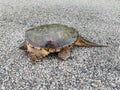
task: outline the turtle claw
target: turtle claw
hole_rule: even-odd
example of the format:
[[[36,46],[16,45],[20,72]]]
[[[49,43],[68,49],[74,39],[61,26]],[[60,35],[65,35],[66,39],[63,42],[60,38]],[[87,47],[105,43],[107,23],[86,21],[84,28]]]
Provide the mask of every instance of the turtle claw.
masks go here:
[[[70,56],[70,48],[66,47],[67,48],[63,48],[58,54],[58,57],[64,60],[68,59]]]

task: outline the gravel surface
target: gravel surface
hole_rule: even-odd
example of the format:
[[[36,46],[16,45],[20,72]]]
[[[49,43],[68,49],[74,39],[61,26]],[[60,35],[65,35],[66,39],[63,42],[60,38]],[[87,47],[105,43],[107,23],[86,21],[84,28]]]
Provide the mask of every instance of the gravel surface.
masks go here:
[[[120,1],[118,0],[0,0],[0,90],[120,90]],[[71,57],[67,61],[63,61],[58,58],[56,54],[52,54],[42,59],[35,65],[32,64],[24,51],[18,49],[19,45],[23,42],[24,38],[24,34],[27,29],[37,26],[45,24],[49,24],[51,23],[58,23],[65,24],[72,27],[76,28],[82,36],[88,40],[100,44],[107,45],[110,47],[102,47],[104,48],[98,47],[91,48],[79,47],[74,47],[71,51]]]

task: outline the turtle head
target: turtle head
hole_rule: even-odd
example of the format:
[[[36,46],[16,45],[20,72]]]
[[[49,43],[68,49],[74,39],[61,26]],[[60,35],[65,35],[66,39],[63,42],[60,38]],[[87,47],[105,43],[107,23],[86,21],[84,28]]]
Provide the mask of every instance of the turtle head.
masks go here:
[[[26,41],[25,41],[19,45],[19,49],[26,50],[27,50],[27,48]]]

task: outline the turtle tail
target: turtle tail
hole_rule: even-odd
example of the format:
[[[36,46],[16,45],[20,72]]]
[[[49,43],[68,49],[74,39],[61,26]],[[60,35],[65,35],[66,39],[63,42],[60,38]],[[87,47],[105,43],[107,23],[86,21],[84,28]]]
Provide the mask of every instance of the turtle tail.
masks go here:
[[[76,41],[75,44],[75,45],[79,46],[88,47],[109,47],[105,45],[99,45],[95,43],[93,43],[85,39],[81,36],[79,36]]]

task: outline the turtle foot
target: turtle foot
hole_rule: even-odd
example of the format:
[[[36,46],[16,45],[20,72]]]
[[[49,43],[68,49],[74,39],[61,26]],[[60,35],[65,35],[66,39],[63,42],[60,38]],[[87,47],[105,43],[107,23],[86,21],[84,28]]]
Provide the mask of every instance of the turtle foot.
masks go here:
[[[58,54],[58,57],[64,60],[67,60],[70,56],[70,48],[66,47],[67,48],[63,48]]]
[[[35,54],[29,52],[28,55],[32,63],[35,64],[38,62],[37,57],[36,58]]]

